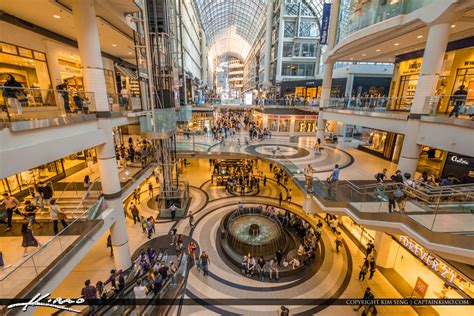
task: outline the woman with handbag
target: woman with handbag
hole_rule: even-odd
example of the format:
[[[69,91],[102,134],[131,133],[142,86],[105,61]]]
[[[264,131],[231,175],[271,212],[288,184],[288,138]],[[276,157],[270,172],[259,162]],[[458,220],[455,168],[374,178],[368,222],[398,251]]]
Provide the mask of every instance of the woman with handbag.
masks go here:
[[[17,110],[18,115],[22,115],[23,113],[21,104],[19,100],[21,98],[23,99],[25,95],[21,88],[23,86],[16,80],[12,74],[7,74],[7,79],[4,83],[3,96],[5,99],[8,106],[18,109]],[[13,87],[9,88],[6,87]]]
[[[56,200],[52,199],[50,203],[50,215],[52,219],[53,223],[53,226],[54,234],[57,235],[59,231],[58,230],[58,220],[60,221],[63,226],[65,229],[68,225],[66,221],[66,213],[63,212],[57,204],[56,206]]]
[[[22,240],[22,247],[24,247],[24,255],[22,256],[27,256],[28,252],[27,254],[28,247],[37,247],[42,245],[42,244],[38,242],[33,233],[32,226],[32,225],[27,218],[24,218],[23,221],[21,231],[23,239]]]

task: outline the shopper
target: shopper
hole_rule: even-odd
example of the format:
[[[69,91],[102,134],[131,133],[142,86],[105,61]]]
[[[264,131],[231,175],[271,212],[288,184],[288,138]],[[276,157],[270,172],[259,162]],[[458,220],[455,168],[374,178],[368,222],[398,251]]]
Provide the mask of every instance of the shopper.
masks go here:
[[[366,255],[367,257],[371,255],[373,250],[374,250],[374,246],[375,247],[372,240],[369,240],[367,244],[366,251]]]
[[[291,203],[292,195],[292,189],[289,189],[287,193],[286,201],[289,203]]]
[[[276,258],[270,260],[269,269],[269,279],[271,280],[274,274],[275,277],[275,281],[278,281],[279,277],[279,272],[277,260]]]
[[[53,196],[53,191],[49,184],[44,184],[46,185],[42,186],[40,192],[41,192],[42,200],[41,208],[42,210],[44,209],[44,205],[47,204],[49,205],[51,200]]]
[[[109,234],[107,238],[107,240],[106,247],[109,248],[110,248],[110,257],[114,256],[113,255],[113,249],[111,235]]]
[[[23,256],[25,256],[29,253],[27,253],[28,247],[37,247],[42,245],[40,244],[33,234],[32,225],[30,222],[27,218],[24,218],[22,225],[21,231],[22,233],[22,247],[24,247],[24,252]]]
[[[17,114],[22,115],[23,113],[22,106],[19,99],[24,99],[25,94],[22,89],[22,85],[17,81],[13,75],[9,73],[6,76],[6,80],[3,85],[4,89],[3,90],[3,96],[6,102],[7,106],[17,109]],[[11,88],[5,88],[9,86]]]
[[[85,198],[87,198],[89,193],[90,183],[90,179],[89,175],[85,175],[83,182],[85,190],[86,191]]]
[[[331,197],[331,194],[335,194],[335,192],[337,189],[337,184],[339,179],[340,173],[339,165],[337,164],[336,164],[327,180],[328,186],[328,193]]]
[[[8,193],[4,193],[3,195],[4,199],[5,207],[7,214],[7,227],[5,231],[6,232],[10,231],[12,226],[12,221],[13,213],[14,213],[21,216],[23,215],[19,212],[18,207],[20,203],[16,198]]]
[[[283,254],[281,249],[278,249],[275,254],[276,259],[278,267],[279,266],[281,266],[281,262],[283,258]]]
[[[56,88],[61,96],[62,96],[64,104],[64,108],[66,112],[67,113],[71,113],[71,111],[69,103],[69,100],[68,83],[66,78],[62,83],[56,86]]]
[[[66,221],[67,216],[66,215],[60,208],[56,203],[56,199],[54,199],[50,201],[50,215],[53,222],[53,226],[54,234],[57,235],[59,231],[58,228],[58,221],[60,221],[64,229],[68,226],[68,225]]]
[[[140,279],[138,279],[136,285],[133,290],[134,292],[135,299],[139,300],[146,299],[148,292],[148,288],[147,290],[146,286],[142,285],[142,280]],[[144,307],[146,306],[139,303],[137,307],[137,315],[141,315]]]
[[[205,251],[203,251],[200,257],[200,260],[201,266],[203,270],[203,274],[204,276],[208,275],[208,268],[210,264],[210,260],[208,256]]]
[[[366,300],[373,299],[374,297],[371,291],[370,287],[367,287],[364,293],[362,300]],[[362,306],[364,306],[364,304],[360,304],[358,307],[353,309],[355,311],[359,311]]]
[[[458,90],[455,91],[451,97],[451,101],[455,104],[452,110],[449,115],[450,118],[453,114],[454,114],[456,118],[458,117],[461,107],[465,104],[467,96],[467,92],[464,85],[461,85]]]
[[[336,247],[336,253],[339,253],[339,247],[342,246],[343,238],[341,232],[337,232],[336,235],[336,241],[335,239]]]
[[[150,197],[153,197],[153,186],[151,182],[148,182],[148,193]]]
[[[376,270],[376,265],[374,256],[371,256],[369,259],[369,268],[370,270],[369,279],[373,279],[371,278],[373,277]]]
[[[359,280],[361,281],[365,280],[365,277],[367,273],[369,268],[369,264],[367,260],[366,259],[360,268],[361,269],[359,273]]]
[[[42,225],[36,222],[36,215],[37,207],[33,204],[32,204],[30,200],[26,200],[25,203],[24,211],[27,218],[29,219],[31,226],[36,225],[34,224],[38,225],[38,228],[41,229],[42,227]]]
[[[283,198],[283,195],[281,191],[280,190],[279,197],[279,206],[281,207],[282,202]]]
[[[393,191],[389,191],[387,195],[388,201],[388,212],[391,213],[392,213],[392,209],[394,211],[396,211],[396,205],[395,203],[396,199]]]
[[[97,308],[97,304],[98,302],[96,301],[98,297],[97,296],[97,288],[92,285],[90,280],[86,280],[84,284],[86,286],[82,288],[81,293],[81,297],[85,299],[89,306],[89,314],[90,314],[94,313]]]
[[[194,227],[194,223],[193,225],[194,221],[194,216],[192,212],[190,212],[189,217],[189,223],[190,229],[193,229]]]
[[[399,183],[403,183],[403,178],[401,174],[401,171],[400,170],[396,170],[395,172],[396,173],[391,176],[392,181]]]
[[[134,223],[135,225],[137,222],[140,223],[139,211],[137,206],[135,205],[133,201],[130,204],[130,211],[132,215]]]
[[[265,272],[265,265],[266,263],[263,257],[264,256],[260,256],[257,262],[257,271],[259,275],[260,281],[264,282]]]
[[[278,311],[277,312],[279,316],[289,316],[290,314],[290,313],[289,309],[284,306],[281,306],[280,310]]]
[[[386,178],[387,169],[385,167],[382,172],[377,173],[374,177],[375,177],[377,183],[383,183]]]
[[[173,202],[172,204],[169,209],[170,209],[171,220],[174,221],[175,219],[177,207],[176,206]]]

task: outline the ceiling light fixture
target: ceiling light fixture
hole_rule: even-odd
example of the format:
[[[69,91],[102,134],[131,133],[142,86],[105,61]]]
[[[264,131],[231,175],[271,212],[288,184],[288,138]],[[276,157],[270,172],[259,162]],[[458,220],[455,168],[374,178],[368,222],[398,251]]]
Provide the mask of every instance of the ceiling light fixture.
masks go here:
[[[113,48],[114,47],[118,46],[116,44],[112,44]]]
[[[127,53],[130,55],[132,55],[132,52]]]
[[[350,60],[351,60],[355,59],[351,57]]]
[[[453,28],[457,26],[454,24],[450,26],[452,27],[450,28]]]
[[[380,49],[376,49],[376,52],[380,52],[381,50]]]
[[[399,46],[399,43],[394,43],[394,46]]]
[[[62,17],[60,16],[55,14],[54,16],[53,14],[53,18],[59,19]]]
[[[365,52],[363,55],[362,53],[362,56],[366,56]]]
[[[418,35],[417,38],[423,38],[423,35]]]

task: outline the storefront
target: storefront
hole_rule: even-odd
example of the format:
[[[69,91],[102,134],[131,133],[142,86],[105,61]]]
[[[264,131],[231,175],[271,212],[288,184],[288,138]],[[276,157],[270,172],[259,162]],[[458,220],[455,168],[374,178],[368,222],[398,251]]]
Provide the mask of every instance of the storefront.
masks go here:
[[[316,131],[317,119],[317,115],[313,112],[296,109],[291,109],[267,108],[260,111],[253,111],[253,118],[254,120],[260,128],[266,128],[275,133],[284,133],[288,134],[299,133],[313,133]]]
[[[444,59],[443,66],[443,70],[439,78],[435,95],[438,96],[447,96],[439,98],[439,102],[436,106],[438,113],[447,113],[452,109],[453,103],[452,98],[449,97],[463,85],[468,94],[466,102],[467,107],[474,105],[474,48],[473,50],[474,37],[470,37],[465,39],[449,43],[447,49]],[[423,60],[423,50],[398,56],[397,56],[389,94],[394,97],[390,105],[390,109],[395,110],[409,110],[412,104]]]
[[[205,129],[208,131],[210,131],[212,127],[213,117],[213,109],[211,108],[206,108],[202,107],[204,108],[193,108],[192,113],[192,127],[193,131],[197,134],[203,134]]]
[[[319,98],[321,94],[322,88],[322,79],[315,79],[313,80],[284,81],[280,82],[280,96],[284,98],[287,97],[298,97],[302,98],[307,99]],[[331,93],[331,97],[341,97],[344,95],[347,79],[348,78],[335,78],[332,80]]]
[[[45,53],[23,47],[18,46],[7,43],[0,42],[0,83],[3,84],[6,80],[7,73],[13,75],[18,82],[24,87],[46,89],[51,88],[51,81],[48,69],[48,62]]]
[[[403,135],[364,127],[349,125],[345,125],[346,134],[345,132],[346,138],[351,138],[359,142],[358,150],[359,149],[369,153],[394,162],[398,161],[404,136]]]
[[[474,183],[474,158],[456,153],[444,151],[439,149],[427,146],[423,146],[419,158],[416,173],[417,171],[416,177],[419,177],[424,171],[431,177],[438,181],[441,179],[448,177],[453,180],[453,184],[466,183]]]
[[[405,282],[414,287],[418,278],[428,284],[425,298],[440,298],[444,295],[447,298],[472,298],[474,294],[472,275],[472,268],[465,264],[457,262],[452,262],[444,259],[431,252],[412,239],[406,236],[396,235],[387,235],[388,244],[383,244],[389,254],[386,261],[382,264],[378,259],[381,260],[378,256],[381,250],[377,249],[376,234],[384,234],[386,233],[377,232],[359,225],[346,216],[339,216],[339,222],[351,239],[362,247],[365,247],[369,241],[375,242],[376,247],[374,252],[377,266],[383,265],[384,270],[389,269],[398,274]],[[445,307],[441,307],[433,306],[434,309],[441,314]],[[448,287],[445,294],[443,288],[446,284]],[[391,284],[397,289],[399,284]]]
[[[66,177],[86,167],[86,150],[70,155],[62,159],[57,160],[32,169],[28,170],[22,172],[0,180],[0,194],[7,192],[11,194],[15,194],[19,197],[25,196],[31,194],[35,183],[41,183],[54,182]],[[92,157],[96,157],[95,150],[88,150]]]

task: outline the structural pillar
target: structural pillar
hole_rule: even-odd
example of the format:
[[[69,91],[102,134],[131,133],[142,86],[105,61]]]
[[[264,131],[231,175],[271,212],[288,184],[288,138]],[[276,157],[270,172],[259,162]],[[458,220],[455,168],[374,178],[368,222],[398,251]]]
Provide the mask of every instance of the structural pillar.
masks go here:
[[[442,72],[444,57],[446,50],[451,27],[451,23],[443,23],[435,24],[430,27],[423,58],[421,70],[412,105],[410,111],[410,115],[407,124],[407,128],[402,148],[398,165],[398,169],[405,173],[414,174],[416,170],[421,150],[421,146],[416,143],[420,121],[419,121],[421,114],[428,114],[427,101],[427,97],[434,96],[439,77]]]
[[[319,109],[318,114],[317,133],[316,135],[319,140],[324,141],[326,121],[323,117],[322,110],[326,105],[330,96],[331,86],[332,82],[333,68],[333,63],[325,63],[324,67],[323,76],[322,89],[321,93]]]
[[[72,9],[76,33],[83,72],[85,92],[94,92],[95,108],[99,118],[98,121],[99,128],[103,130],[106,137],[105,143],[96,147],[97,153],[101,184],[107,207],[114,210],[116,219],[110,230],[114,255],[115,265],[117,269],[126,269],[131,266],[131,258],[126,229],[125,224],[125,217],[121,195],[121,188],[115,153],[115,148],[112,133],[112,128],[110,110],[108,104],[103,65],[102,61],[98,29],[97,27],[94,0],[72,0]]]
[[[207,61],[208,63],[207,56],[207,49],[206,38],[204,32],[202,32],[201,36],[201,40],[200,44],[201,48],[201,78],[202,86],[204,87],[208,84],[207,79],[208,75],[207,74]],[[203,93],[203,99],[204,97],[204,91]]]
[[[391,236],[385,233],[380,231],[376,231],[375,236],[374,244],[376,252],[376,265],[385,268],[393,268],[397,254],[397,250],[398,246],[397,243],[392,240]]]
[[[318,114],[317,131],[316,135],[323,143],[324,139],[325,133],[326,120],[323,119],[323,115],[322,110],[326,105],[330,96],[331,87],[332,83],[333,67],[334,63],[332,61],[326,60],[324,64],[323,76],[322,89]],[[333,0],[331,8],[328,33],[328,39],[327,52],[333,49],[336,39],[337,29],[337,25],[339,16],[340,0]]]
[[[267,1],[266,14],[265,42],[264,68],[264,85],[267,89],[269,87],[273,84],[270,79],[271,63],[271,57],[272,37],[272,33],[273,11],[273,1]]]

